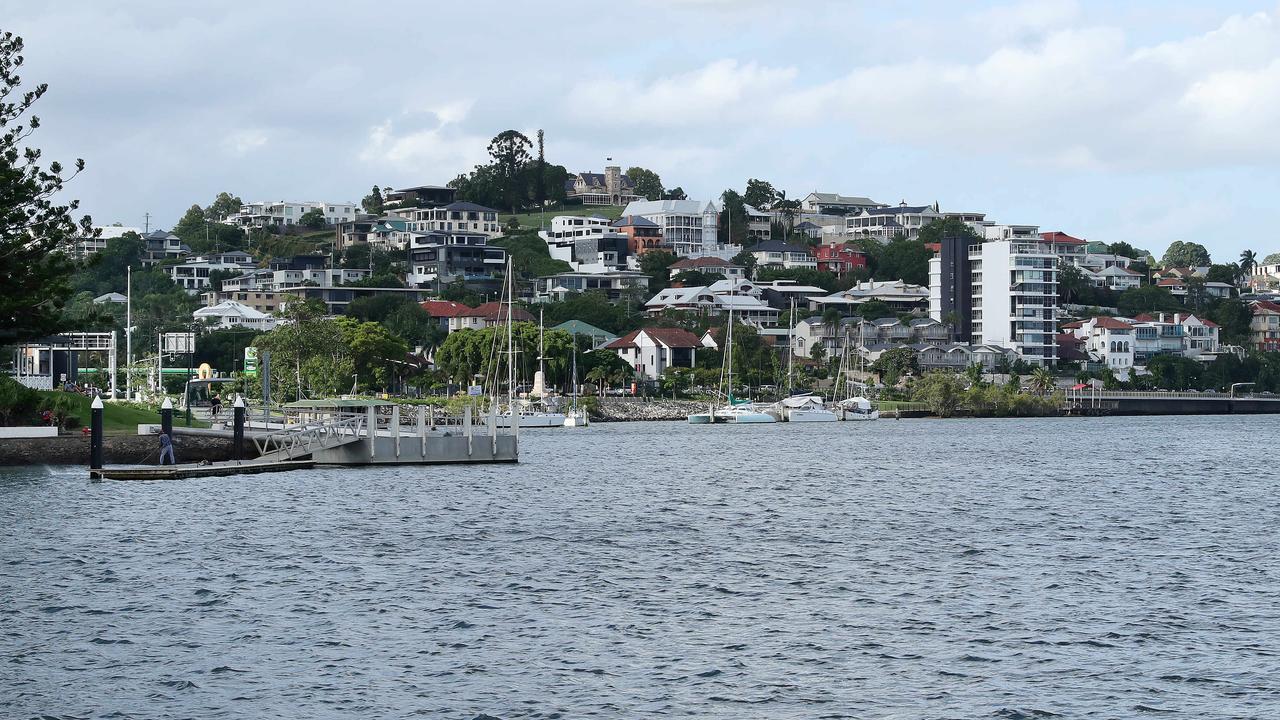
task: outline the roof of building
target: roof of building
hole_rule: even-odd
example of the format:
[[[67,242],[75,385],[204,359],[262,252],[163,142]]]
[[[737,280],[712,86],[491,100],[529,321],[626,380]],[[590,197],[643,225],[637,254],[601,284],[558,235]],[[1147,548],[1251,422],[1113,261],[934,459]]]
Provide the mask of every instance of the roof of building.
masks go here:
[[[1260,314],[1264,312],[1267,312],[1280,314],[1280,304],[1267,300],[1259,300],[1251,303],[1255,314]]]
[[[658,227],[657,223],[645,217],[636,215],[625,215],[612,223],[613,227]]]
[[[497,213],[497,210],[466,201],[458,201],[446,205],[443,209],[447,210],[473,212],[482,212]]]
[[[126,303],[128,299],[125,295],[115,292],[110,292],[94,298],[92,302],[96,304],[113,303]]]
[[[787,243],[780,240],[765,240],[750,248],[747,248],[747,252],[755,253],[760,252],[780,252],[810,254],[808,248]]]
[[[655,342],[670,348],[696,348],[702,346],[700,338],[689,331],[679,328],[641,328],[607,344],[605,349],[619,349],[636,346],[636,339],[642,333]]]
[[[226,300],[213,306],[200,308],[192,313],[194,317],[222,317],[237,316],[242,318],[258,320],[267,318],[268,315],[253,308],[232,300]]]
[[[1055,335],[1059,360],[1071,362],[1072,361],[1086,361],[1089,359],[1086,353],[1081,350],[1083,340],[1070,333],[1061,333]]]
[[[1179,278],[1164,278],[1157,281],[1157,286],[1164,287],[1182,287],[1185,283]]]
[[[473,309],[463,304],[453,301],[441,300],[428,300],[419,304],[431,317],[438,318],[458,317],[469,313]]]
[[[1112,317],[1104,316],[1099,316],[1092,319],[1093,326],[1096,328],[1109,329],[1133,329],[1133,324]]]
[[[669,270],[675,270],[694,269],[708,267],[722,268],[741,267],[733,264],[726,260],[720,258],[709,256],[702,257],[690,257],[682,258],[669,266]]]
[[[817,203],[823,204],[838,205],[879,206],[884,205],[866,197],[856,196],[844,196],[837,193],[829,193],[813,192],[807,197],[813,197]]]
[[[623,212],[623,216],[664,214],[702,215],[707,212],[717,212],[718,210],[714,203],[694,200],[637,200],[628,204]]]
[[[595,338],[599,338],[609,341],[617,339],[617,335],[579,320],[576,319],[563,322],[550,328],[552,330],[563,330],[573,335],[582,335]]]
[[[1040,237],[1046,241],[1062,244],[1069,244],[1086,245],[1088,241],[1074,237],[1061,231],[1040,232]]]
[[[933,207],[929,205],[922,206],[918,206],[896,205],[898,206],[889,206],[870,208],[866,210],[866,214],[873,215],[919,214],[928,211],[933,211]]]
[[[507,316],[507,304],[494,301],[481,304],[468,313],[464,313],[463,316],[474,317],[496,320],[505,320]],[[511,314],[512,319],[516,321],[534,321],[532,314],[520,307],[513,307]]]

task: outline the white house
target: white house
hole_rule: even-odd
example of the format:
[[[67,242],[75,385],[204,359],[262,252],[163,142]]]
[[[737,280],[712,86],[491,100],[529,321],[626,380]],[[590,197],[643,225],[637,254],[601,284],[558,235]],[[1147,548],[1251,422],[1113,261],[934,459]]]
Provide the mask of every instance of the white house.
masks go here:
[[[807,248],[790,244],[776,240],[766,240],[746,250],[755,258],[758,267],[767,267],[789,269],[817,269],[817,261],[815,257]]]
[[[1074,335],[1085,340],[1084,350],[1096,361],[1100,362],[1110,369],[1120,378],[1127,378],[1135,363],[1136,345],[1135,341],[1134,324],[1125,320],[1109,317],[1095,317],[1084,321],[1070,324]]]
[[[277,322],[272,316],[249,307],[233,300],[226,300],[213,306],[199,308],[193,312],[193,316],[196,320],[205,321],[213,321],[218,328],[247,328],[265,331],[273,329]]]
[[[254,268],[255,264],[251,255],[241,250],[219,254],[192,258],[180,264],[163,266],[163,271],[180,287],[190,294],[195,294],[210,286],[209,275],[216,271],[230,271],[239,274]]]
[[[718,238],[718,209],[715,203],[689,200],[648,200],[629,203],[623,211],[623,217],[636,216],[645,218],[659,225],[665,244],[670,246],[675,254],[682,257],[712,254],[721,247]]]
[[[819,214],[834,212],[840,213],[884,207],[884,203],[879,203],[866,197],[856,196],[844,196],[837,193],[822,193],[814,191],[801,200],[801,208],[804,212]]]
[[[135,233],[141,237],[143,233],[141,229],[134,227],[114,226],[97,226],[93,228],[99,232],[96,237],[81,238],[76,240],[74,255],[78,260],[105,249],[108,240],[121,237],[127,233]]]
[[[356,204],[347,202],[290,201],[281,200],[253,202],[243,205],[239,211],[228,216],[225,221],[245,227],[265,227],[281,225],[297,225],[304,214],[312,210],[319,210],[324,216],[326,225],[333,225],[354,220],[359,210]]]
[[[930,299],[930,292],[929,288],[898,280],[894,281],[867,281],[859,283],[846,290],[810,300],[810,309],[822,310],[828,307],[850,310],[870,300],[878,300],[885,303],[895,310],[907,311],[927,307]]]
[[[502,235],[502,228],[498,220],[498,211],[473,203],[460,201],[439,207],[393,209],[388,211],[389,214],[407,221],[407,230],[414,233],[424,233],[441,232],[448,234],[480,234],[489,240]]]
[[[856,237],[867,237],[886,242],[899,235],[909,238],[917,238],[921,228],[930,223],[943,218],[936,205],[916,206],[907,206],[905,201],[896,206],[878,207],[854,210],[846,218],[846,232]]]
[[[710,286],[677,287],[663,289],[646,303],[646,311],[651,315],[658,315],[668,310],[688,311],[711,315],[725,314],[731,309],[736,318],[742,322],[759,326],[771,326],[777,323],[779,311],[759,299],[760,291],[751,282],[736,280],[720,280]]]
[[[632,366],[641,377],[656,381],[668,367],[694,367],[696,351],[703,346],[699,337],[681,328],[643,328],[605,345],[605,349],[612,350]]]

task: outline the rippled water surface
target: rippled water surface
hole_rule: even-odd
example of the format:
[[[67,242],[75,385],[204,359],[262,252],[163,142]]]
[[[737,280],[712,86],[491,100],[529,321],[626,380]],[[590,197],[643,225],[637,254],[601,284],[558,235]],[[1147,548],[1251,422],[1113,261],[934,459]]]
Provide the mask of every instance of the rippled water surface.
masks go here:
[[[663,716],[758,718],[1280,717],[1280,553],[1275,448],[1280,418],[1202,418],[928,421],[727,427],[658,422],[524,433],[521,465],[358,469],[145,483],[88,483],[82,468],[0,469],[0,717],[169,718],[343,717],[646,718]]]

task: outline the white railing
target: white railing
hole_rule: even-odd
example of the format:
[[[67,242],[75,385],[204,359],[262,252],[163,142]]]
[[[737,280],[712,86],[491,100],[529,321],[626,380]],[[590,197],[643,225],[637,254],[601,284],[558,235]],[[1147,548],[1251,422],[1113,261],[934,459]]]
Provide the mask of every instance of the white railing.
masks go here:
[[[352,415],[327,421],[311,423],[290,427],[283,431],[255,437],[254,442],[258,449],[260,458],[272,456],[276,459],[282,457],[291,459],[354,441],[362,437],[364,433],[366,418],[362,415]]]
[[[1066,390],[1066,399],[1083,401],[1121,399],[1202,399],[1206,400],[1243,399],[1266,400],[1280,402],[1280,396],[1270,397],[1264,397],[1253,394],[1232,394],[1220,392],[1176,391],[1125,391],[1089,390]]]
[[[53,379],[51,376],[35,375],[13,375],[12,378],[20,384],[28,388],[36,390],[53,390]]]

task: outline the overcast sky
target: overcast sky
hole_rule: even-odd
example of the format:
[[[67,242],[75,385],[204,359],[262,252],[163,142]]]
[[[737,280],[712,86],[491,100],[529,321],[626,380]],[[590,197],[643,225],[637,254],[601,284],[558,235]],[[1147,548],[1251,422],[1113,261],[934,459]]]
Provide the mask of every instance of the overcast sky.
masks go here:
[[[647,166],[700,200],[761,177],[795,197],[817,190],[989,213],[987,217],[1109,242],[1123,240],[1158,253],[1172,240],[1200,241],[1222,262],[1247,247],[1264,254],[1280,250],[1272,219],[1280,183],[1280,7],[1275,2],[1156,0],[1123,3],[1052,0],[1006,3],[874,2],[753,2],[749,0],[678,0],[611,4],[499,2],[429,3],[387,0],[358,9],[340,2],[0,1],[0,26],[27,39],[25,79],[51,85],[37,109],[45,125],[34,138],[49,159],[85,158],[89,165],[72,190],[98,222],[169,227],[189,205],[228,190],[246,199],[359,201],[372,185],[442,184],[484,159],[488,139],[503,129],[546,130],[548,159],[574,171],[599,170],[610,155],[622,166]]]

